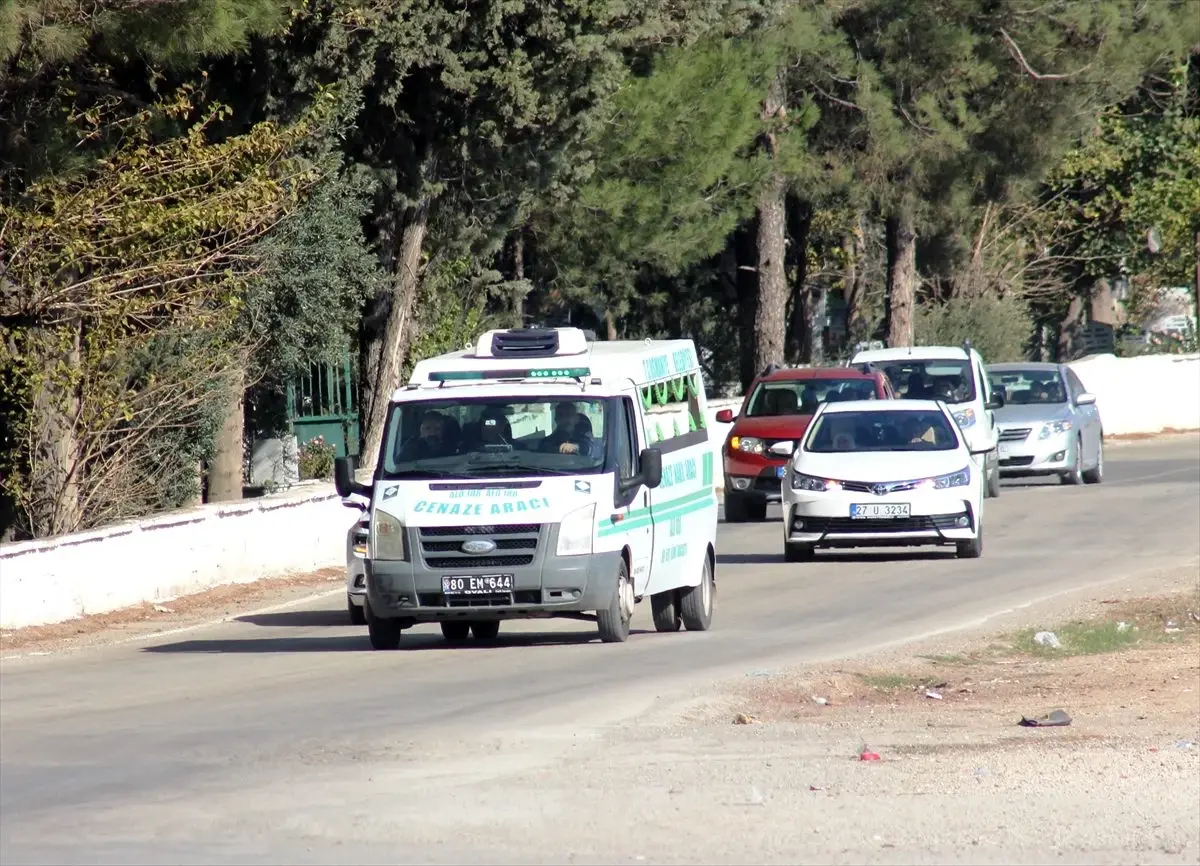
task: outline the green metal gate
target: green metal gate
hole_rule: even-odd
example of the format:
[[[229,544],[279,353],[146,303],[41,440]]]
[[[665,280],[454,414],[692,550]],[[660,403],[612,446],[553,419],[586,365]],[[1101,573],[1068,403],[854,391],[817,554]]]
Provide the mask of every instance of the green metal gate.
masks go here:
[[[299,377],[288,385],[287,396],[288,415],[299,447],[319,436],[336,447],[336,456],[358,456],[360,447],[360,427],[358,414],[359,392],[356,368],[347,352],[338,364],[313,364],[307,374]]]

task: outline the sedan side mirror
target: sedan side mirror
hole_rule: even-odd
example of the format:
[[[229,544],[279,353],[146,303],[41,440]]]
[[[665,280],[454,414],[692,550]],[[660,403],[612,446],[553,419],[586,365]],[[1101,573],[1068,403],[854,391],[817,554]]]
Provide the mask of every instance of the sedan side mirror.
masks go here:
[[[1096,403],[1096,396],[1089,392],[1082,392],[1077,397],[1075,401],[1077,406],[1081,406],[1092,405]]]
[[[732,423],[735,419],[735,413],[730,409],[721,409],[716,413],[715,417],[716,423]]]

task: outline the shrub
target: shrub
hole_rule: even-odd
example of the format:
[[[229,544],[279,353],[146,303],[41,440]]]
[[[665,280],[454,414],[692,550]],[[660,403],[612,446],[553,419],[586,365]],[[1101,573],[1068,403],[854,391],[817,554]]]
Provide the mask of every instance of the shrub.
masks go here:
[[[298,450],[298,470],[300,480],[327,479],[332,478],[336,449],[334,445],[325,441],[322,436],[318,436],[302,444]]]
[[[1033,324],[1027,304],[1022,300],[1011,295],[1002,298],[988,296],[959,298],[943,302],[918,304],[914,317],[914,332],[916,345],[959,345],[968,338],[987,363],[1024,360],[1026,356],[1026,345],[1033,331]]]

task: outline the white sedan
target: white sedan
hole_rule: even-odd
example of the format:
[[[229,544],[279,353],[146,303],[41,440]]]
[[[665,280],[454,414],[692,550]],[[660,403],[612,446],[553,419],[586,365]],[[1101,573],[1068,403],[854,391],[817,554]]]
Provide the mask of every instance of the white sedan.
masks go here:
[[[851,401],[821,405],[791,461],[783,488],[785,559],[793,562],[811,558],[816,548],[931,545],[954,545],[959,558],[978,558],[982,552],[984,479],[947,406],[939,401],[905,400],[901,401]]]

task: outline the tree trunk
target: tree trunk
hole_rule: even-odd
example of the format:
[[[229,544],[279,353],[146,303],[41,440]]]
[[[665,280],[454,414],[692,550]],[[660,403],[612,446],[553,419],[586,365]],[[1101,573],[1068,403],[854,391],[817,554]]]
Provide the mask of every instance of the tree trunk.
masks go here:
[[[787,250],[788,269],[793,276],[790,290],[786,350],[786,360],[790,363],[812,361],[815,347],[812,337],[814,323],[812,295],[807,285],[807,263],[808,237],[811,226],[813,210],[811,204],[792,195],[786,197],[787,231],[790,241]]]
[[[244,433],[245,425],[244,403],[245,387],[245,372],[239,369],[231,372],[229,376],[225,416],[216,440],[215,452],[209,469],[208,502],[221,502],[240,501],[243,497]]]
[[[887,244],[887,301],[888,347],[911,347],[914,342],[913,312],[918,278],[915,260],[916,238],[915,209],[911,200],[905,198],[896,208],[886,222]]]
[[[1074,295],[1071,300],[1067,311],[1060,325],[1059,330],[1056,361],[1063,362],[1073,360],[1076,341],[1081,325],[1086,318],[1083,298],[1079,295]]]
[[[754,324],[755,338],[754,369],[757,374],[770,363],[783,363],[785,359],[785,343],[787,327],[786,313],[788,292],[784,262],[786,249],[785,194],[786,182],[782,176],[772,174],[764,186],[759,198],[757,236],[758,266],[758,289]]]
[[[512,280],[516,285],[512,293],[510,300],[511,328],[520,328],[524,323],[524,300],[527,293],[527,288],[524,284],[525,272],[524,240],[522,232],[519,228],[513,235],[511,243]]]
[[[76,322],[71,328],[69,341],[63,353],[56,332],[47,332],[35,338],[38,351],[46,356],[45,367],[49,372],[34,392],[31,407],[32,442],[27,513],[33,538],[42,538],[70,533],[81,528],[85,516],[82,512],[80,478],[83,460],[76,422],[81,410],[81,400],[75,376],[55,369],[61,363],[68,371],[78,371],[82,363],[82,330]]]
[[[611,310],[606,310],[604,316],[606,328],[606,339],[609,341],[615,341],[619,339],[618,332],[615,320]]]
[[[848,252],[848,264],[844,279],[846,310],[846,339],[851,345],[858,340],[867,338],[867,324],[864,320],[863,311],[865,299],[867,267],[866,258],[866,240],[863,228],[863,215],[859,214],[853,230],[844,240],[845,248]]]
[[[758,293],[757,256],[756,242],[757,232],[757,218],[748,225],[735,231],[730,243],[732,264],[734,275],[734,287],[736,292],[739,335],[739,348],[738,371],[742,390],[746,390],[761,368],[755,368],[756,320],[759,301]]]
[[[364,470],[373,470],[376,464],[388,411],[391,393],[400,385],[401,370],[407,355],[410,333],[410,321],[419,289],[421,258],[428,225],[430,202],[426,199],[408,211],[397,257],[390,308],[382,338],[378,363],[375,369],[369,413],[365,418],[361,465]]]

